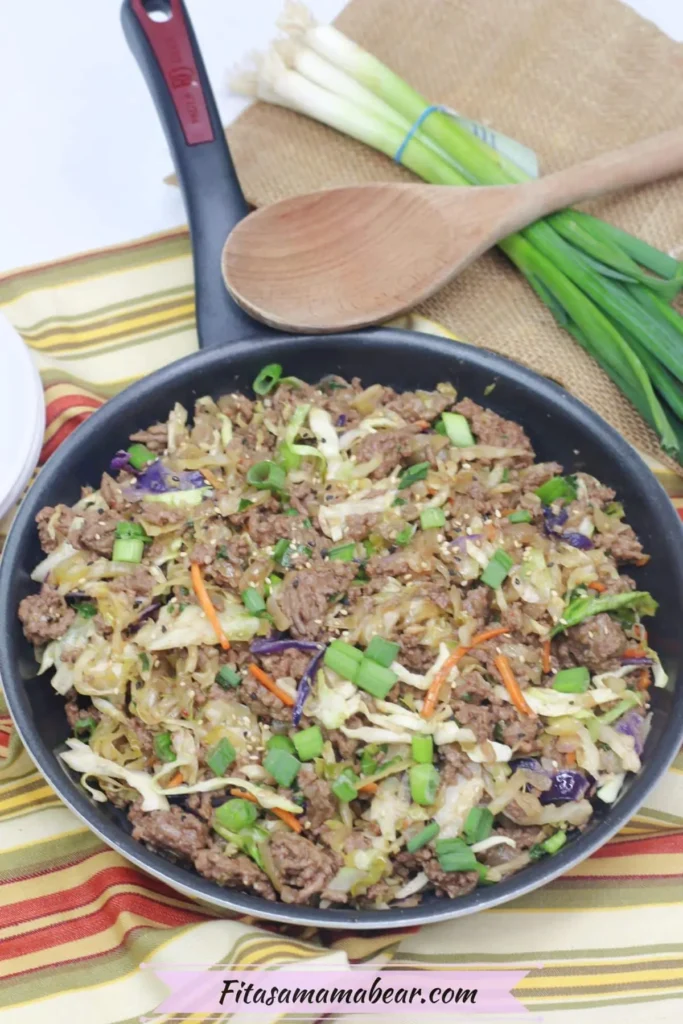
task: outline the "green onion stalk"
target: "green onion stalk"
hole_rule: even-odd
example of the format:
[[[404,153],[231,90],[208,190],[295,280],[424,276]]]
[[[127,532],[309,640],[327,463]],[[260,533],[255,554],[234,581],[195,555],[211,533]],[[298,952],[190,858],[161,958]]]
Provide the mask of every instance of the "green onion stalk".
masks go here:
[[[683,319],[670,303],[683,285],[683,264],[622,230],[582,212],[565,209],[503,240],[499,245],[563,328],[592,356],[656,432],[665,451],[683,463]],[[401,164],[430,184],[463,186],[520,183],[531,177],[507,156],[472,134],[459,119],[434,109],[402,147],[409,131],[430,103],[384,64],[332,26],[317,24],[303,4],[289,2],[279,24],[289,37],[276,42],[268,53],[256,59],[255,68],[231,78],[232,90],[299,112],[368,145],[393,159],[401,148]]]

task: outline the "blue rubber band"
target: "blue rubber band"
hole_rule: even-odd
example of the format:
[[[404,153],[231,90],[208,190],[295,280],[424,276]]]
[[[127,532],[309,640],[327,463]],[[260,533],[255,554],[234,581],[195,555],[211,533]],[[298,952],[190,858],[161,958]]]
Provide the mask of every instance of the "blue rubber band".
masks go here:
[[[452,114],[449,108],[442,105],[434,104],[426,107],[424,109],[409,129],[397,150],[393,158],[396,163],[401,163],[406,149],[408,145],[429,115],[436,111],[449,114]]]

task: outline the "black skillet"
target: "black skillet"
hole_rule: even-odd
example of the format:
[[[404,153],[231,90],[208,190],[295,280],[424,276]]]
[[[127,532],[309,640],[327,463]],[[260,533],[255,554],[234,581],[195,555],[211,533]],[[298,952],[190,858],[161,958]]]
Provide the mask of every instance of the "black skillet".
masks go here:
[[[683,701],[672,690],[683,666],[680,635],[683,618],[683,532],[669,499],[639,457],[604,421],[554,384],[501,357],[451,341],[407,331],[381,330],[307,338],[279,335],[249,320],[230,300],[221,280],[220,252],[230,228],[248,212],[234,172],[205,70],[181,0],[124,0],[122,15],[126,37],[145,75],[163,123],[185,197],[194,247],[200,352],[160,370],[122,392],[82,425],[52,456],[28,494],[10,532],[0,567],[0,674],[18,731],[38,767],[67,805],[107,843],[144,870],[188,894],[229,910],[290,923],[350,929],[400,928],[466,915],[528,893],[563,873],[597,849],[631,817],[677,753],[683,733]],[[651,628],[652,645],[660,651],[671,680],[669,689],[654,692],[654,716],[640,775],[630,780],[616,806],[599,811],[587,832],[555,856],[532,865],[503,882],[453,901],[432,897],[416,908],[376,911],[285,906],[217,886],[187,868],[165,860],[131,839],[126,817],[111,804],[94,804],[56,756],[69,733],[62,702],[43,677],[37,681],[34,653],[23,637],[15,612],[21,599],[36,589],[28,576],[42,557],[34,525],[35,514],[44,506],[77,501],[82,483],[97,484],[114,451],[126,445],[129,434],[157,420],[164,420],[176,400],[190,409],[198,396],[248,388],[260,368],[269,362],[281,362],[286,372],[314,382],[329,373],[389,384],[400,390],[432,387],[440,381],[451,380],[462,394],[484,401],[498,413],[524,424],[540,460],[558,460],[569,470],[586,470],[616,489],[652,560],[636,573],[639,588],[652,590],[661,606]],[[151,21],[149,11],[172,15],[166,22]],[[485,388],[494,382],[495,390],[484,399]]]

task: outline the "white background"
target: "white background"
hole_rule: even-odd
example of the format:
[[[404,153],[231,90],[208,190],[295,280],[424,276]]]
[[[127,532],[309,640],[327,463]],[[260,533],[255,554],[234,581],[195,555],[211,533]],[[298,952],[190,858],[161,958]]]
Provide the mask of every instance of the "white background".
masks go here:
[[[119,29],[119,0],[0,0],[0,68],[4,86],[0,92],[0,271],[122,241],[184,223],[184,215],[179,192],[161,181],[171,168],[164,138],[141,76]],[[274,24],[283,0],[186,0],[225,122],[242,110],[242,102],[226,94],[225,73],[253,49],[264,48],[275,33]],[[683,40],[683,0],[628,0],[629,4],[679,41]],[[307,0],[319,20],[331,20],[344,5],[344,0]],[[502,4],[514,4],[515,0],[498,0]]]

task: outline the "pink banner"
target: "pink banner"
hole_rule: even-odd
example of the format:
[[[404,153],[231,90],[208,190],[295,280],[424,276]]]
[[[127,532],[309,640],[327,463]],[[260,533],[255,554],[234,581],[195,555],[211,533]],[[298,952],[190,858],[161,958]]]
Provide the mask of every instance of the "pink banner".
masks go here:
[[[152,968],[153,972],[170,990],[170,994],[156,1009],[157,1014],[225,1014],[239,1011],[277,1016],[294,1011],[316,1012],[320,1015],[334,1013],[375,1013],[396,1007],[419,1009],[420,1013],[445,1014],[527,1014],[527,1010],[510,992],[529,971],[392,970],[358,967],[332,969],[324,964],[317,967],[304,963],[271,971],[222,968]]]

